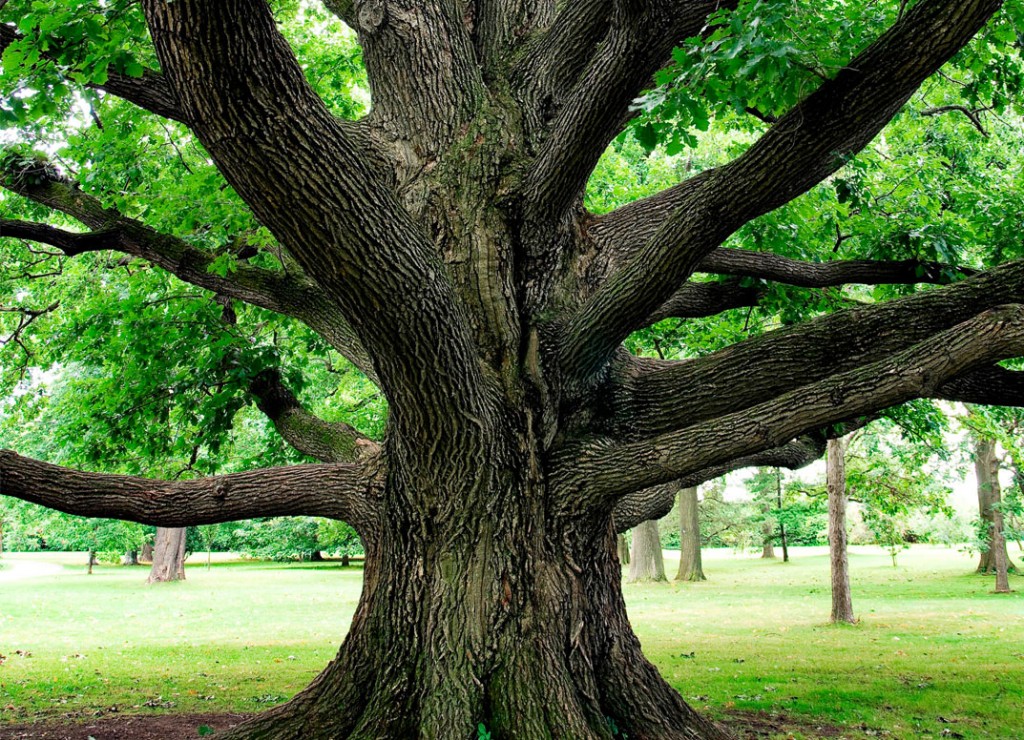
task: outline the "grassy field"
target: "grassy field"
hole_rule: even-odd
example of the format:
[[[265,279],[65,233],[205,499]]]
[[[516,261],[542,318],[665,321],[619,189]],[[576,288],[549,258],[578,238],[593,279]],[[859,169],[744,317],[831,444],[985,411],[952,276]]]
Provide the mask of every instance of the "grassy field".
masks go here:
[[[881,548],[852,548],[854,604],[862,623],[855,627],[829,626],[828,562],[823,548],[795,548],[789,565],[725,551],[705,552],[706,583],[629,585],[625,589],[632,619],[649,657],[691,702],[718,716],[747,711],[770,711],[805,722],[839,726],[844,737],[1024,739],[1024,595],[992,595],[993,579],[970,575],[973,559],[950,549],[919,546],[902,554],[895,570]],[[187,583],[146,586],[143,568],[100,567],[93,576],[85,575],[81,554],[4,554],[0,576],[0,723],[40,717],[90,717],[110,713],[255,711],[286,698],[305,685],[334,654],[357,602],[361,575],[358,567],[221,562],[208,571],[190,564]],[[1024,578],[1013,578],[1011,586],[1024,590]]]

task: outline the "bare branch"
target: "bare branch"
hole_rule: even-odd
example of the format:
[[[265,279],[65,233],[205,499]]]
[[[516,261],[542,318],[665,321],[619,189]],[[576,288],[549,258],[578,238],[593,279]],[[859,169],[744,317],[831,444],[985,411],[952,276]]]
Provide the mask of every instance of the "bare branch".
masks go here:
[[[257,406],[272,422],[277,430],[286,441],[299,451],[323,462],[353,462],[375,456],[380,453],[379,445],[361,434],[351,426],[342,422],[327,422],[304,409],[296,397],[284,383],[279,372],[273,369],[267,369],[258,374],[250,384],[250,392],[257,398]]]
[[[355,8],[355,0],[324,0],[324,6],[332,13],[352,29],[356,28],[357,18]]]
[[[801,387],[751,408],[646,440],[622,444],[594,442],[575,450],[570,446],[558,453],[559,465],[555,478],[561,482],[566,500],[592,506],[642,488],[674,480],[727,461],[776,447],[812,429],[876,411],[918,397],[929,397],[951,379],[999,360],[1024,354],[1024,305],[1017,304],[995,308],[881,360]]]
[[[652,324],[667,318],[696,318],[713,316],[728,310],[756,306],[764,293],[761,289],[749,287],[742,287],[733,282],[725,283],[687,283],[647,319],[647,324]]]
[[[145,69],[140,77],[132,77],[113,70],[108,70],[106,83],[100,84],[90,84],[88,87],[106,92],[136,105],[143,109],[162,117],[187,123],[176,98],[165,78],[157,71]],[[11,26],[0,23],[0,54],[11,44],[23,38],[21,34]]]
[[[926,117],[936,116],[951,112],[959,112],[966,116],[972,124],[987,139],[989,135],[982,122],[980,116],[984,109],[971,109],[962,105],[946,105],[923,110],[920,114]]]
[[[75,515],[122,519],[166,527],[180,527],[239,520],[257,517],[307,515],[345,520],[362,533],[373,535],[379,514],[376,489],[379,483],[377,470],[365,465],[305,465],[267,469],[186,481],[164,481],[128,476],[83,472],[23,457],[11,451],[0,450],[0,495],[11,496]]]
[[[863,148],[905,103],[924,80],[967,43],[1001,5],[1000,0],[923,0],[837,75],[784,116],[742,156],[725,167],[701,173],[676,189],[676,209],[632,260],[612,275],[569,323],[562,349],[562,363],[569,377],[584,382],[600,368],[629,333],[637,328],[698,269],[702,259],[742,224],[788,202],[840,168],[846,158]]]

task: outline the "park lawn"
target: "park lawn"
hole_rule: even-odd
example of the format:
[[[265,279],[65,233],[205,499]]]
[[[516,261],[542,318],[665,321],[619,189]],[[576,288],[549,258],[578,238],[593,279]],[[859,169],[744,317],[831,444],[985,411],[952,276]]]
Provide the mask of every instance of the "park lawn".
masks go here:
[[[789,564],[719,550],[705,551],[706,583],[626,585],[625,593],[631,617],[648,656],[690,702],[720,718],[756,711],[783,715],[797,726],[838,725],[844,737],[1024,739],[1024,595],[992,595],[993,579],[970,575],[973,559],[952,549],[917,546],[900,555],[897,569],[879,547],[851,548],[854,606],[862,621],[855,627],[829,626],[828,560],[824,548],[793,548]],[[90,717],[116,713],[255,711],[287,698],[305,685],[333,656],[355,608],[361,583],[361,569],[324,565],[218,562],[209,570],[189,562],[187,583],[145,586],[145,568],[100,567],[93,576],[85,576],[82,554],[4,554],[7,566],[0,577],[0,693],[0,723],[37,718]],[[29,564],[46,564],[53,573],[13,579],[9,576]],[[1011,586],[1024,590],[1024,578],[1013,578]],[[675,566],[670,552],[666,565],[671,575]]]

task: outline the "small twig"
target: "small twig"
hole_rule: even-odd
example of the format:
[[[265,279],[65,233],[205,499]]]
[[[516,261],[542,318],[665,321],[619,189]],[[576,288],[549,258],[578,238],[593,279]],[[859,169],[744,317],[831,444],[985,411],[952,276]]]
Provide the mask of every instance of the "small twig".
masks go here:
[[[984,137],[988,138],[989,134],[982,124],[979,113],[989,110],[989,108],[983,108],[974,110],[962,105],[947,105],[927,109],[922,111],[920,115],[928,117],[935,116],[951,112],[958,112],[964,114]]]

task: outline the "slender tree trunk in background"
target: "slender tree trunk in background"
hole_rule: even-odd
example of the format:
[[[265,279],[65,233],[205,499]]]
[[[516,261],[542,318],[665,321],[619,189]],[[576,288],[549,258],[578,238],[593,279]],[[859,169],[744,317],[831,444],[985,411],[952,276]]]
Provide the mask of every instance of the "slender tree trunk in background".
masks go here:
[[[657,520],[648,520],[636,526],[632,531],[632,550],[630,558],[630,566],[628,578],[628,582],[655,581],[667,581]]]
[[[630,562],[630,548],[628,543],[624,534],[621,533],[616,536],[616,543],[619,561],[623,565],[628,565]]]
[[[827,444],[827,482],[829,517],[829,537],[831,572],[832,605],[831,622],[855,623],[856,619],[853,611],[849,575],[846,521],[846,511],[847,505],[845,463],[845,445],[842,439],[830,439]]]
[[[96,562],[96,552],[94,549],[90,549],[87,554],[88,555],[87,572],[89,575],[93,574],[93,569]]]
[[[121,560],[122,565],[129,566],[135,566],[139,564],[138,554],[138,550],[129,550],[124,555]]]
[[[789,558],[785,527],[783,520],[782,474],[781,469],[776,468],[777,500],[777,509],[779,517],[779,533],[783,555],[783,561],[789,563]]]
[[[147,542],[143,544],[139,557],[140,563],[152,563],[153,559],[154,548],[152,543]]]
[[[764,518],[764,523],[762,526],[763,544],[761,559],[776,559],[773,541],[775,535],[775,531],[769,518],[771,508],[769,503],[765,502],[762,506],[762,511]]]
[[[1007,572],[1016,568],[1008,556],[1003,528],[1003,518],[999,508],[1001,501],[1001,490],[998,478],[999,462],[996,453],[996,441],[992,439],[978,439],[975,444],[975,468],[977,483],[980,517],[984,523],[988,541],[987,547],[982,550],[977,570],[978,574],[996,574],[998,579],[999,564],[1001,560]]]
[[[171,528],[157,527],[152,568],[146,583],[168,582],[181,580],[185,580],[184,564],[186,540],[186,528]]]
[[[680,564],[675,580],[702,581],[706,580],[702,567],[701,539],[700,535],[699,510],[696,487],[689,487],[679,490],[680,540]]]
[[[997,511],[995,517],[995,526],[992,539],[996,574],[996,593],[1010,593],[1008,574],[1008,558],[1005,539],[1003,532],[1003,517],[1001,512]]]

